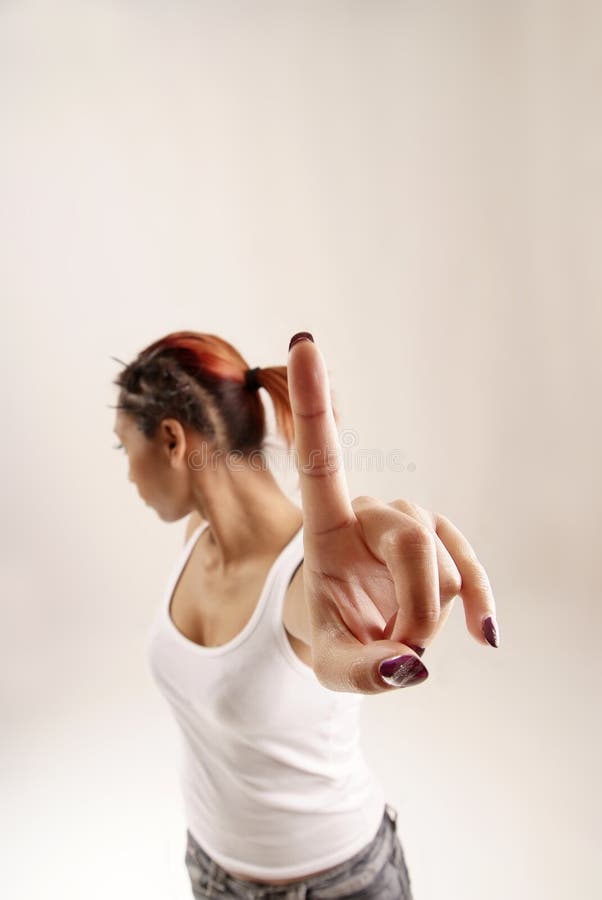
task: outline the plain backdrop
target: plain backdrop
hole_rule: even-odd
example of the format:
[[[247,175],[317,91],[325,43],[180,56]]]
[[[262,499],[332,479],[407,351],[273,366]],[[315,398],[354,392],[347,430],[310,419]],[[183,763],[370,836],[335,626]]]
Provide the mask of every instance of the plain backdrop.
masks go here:
[[[183,900],[192,896],[184,863],[185,827],[178,789],[176,726],[146,667],[146,635],[184,536],[185,520],[167,526],[138,496],[112,434],[117,357],[127,362],[150,341],[181,328],[217,333],[236,345],[251,366],[285,364],[291,334],[309,329],[325,355],[352,458],[347,476],[351,496],[404,497],[447,515],[470,540],[492,583],[498,608],[501,648],[481,646],[467,633],[460,596],[445,629],[424,657],[431,676],[422,686],[363,699],[363,747],[395,806],[416,900],[592,900],[600,895],[600,457],[602,7],[594,1],[280,2],[85,0],[5,3],[0,5],[0,258],[2,309],[2,516],[0,893],[11,900],[133,900]]]

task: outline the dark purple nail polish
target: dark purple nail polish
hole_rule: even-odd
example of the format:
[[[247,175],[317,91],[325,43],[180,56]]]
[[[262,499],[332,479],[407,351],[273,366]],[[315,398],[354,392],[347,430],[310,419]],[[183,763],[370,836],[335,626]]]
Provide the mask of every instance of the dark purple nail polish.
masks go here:
[[[492,616],[488,616],[482,623],[482,631],[489,644],[494,647],[499,647],[499,639],[496,621]]]
[[[294,334],[291,339],[289,345],[289,353],[293,345],[303,340],[308,340],[314,343],[314,339],[311,333],[302,331]]]
[[[416,645],[408,644],[409,647],[416,652],[417,655],[421,657],[424,653],[426,648],[422,647]]]
[[[384,660],[379,666],[379,673],[383,681],[387,684],[396,687],[404,687],[417,684],[425,680],[428,676],[428,671],[422,663],[415,657],[406,655]]]

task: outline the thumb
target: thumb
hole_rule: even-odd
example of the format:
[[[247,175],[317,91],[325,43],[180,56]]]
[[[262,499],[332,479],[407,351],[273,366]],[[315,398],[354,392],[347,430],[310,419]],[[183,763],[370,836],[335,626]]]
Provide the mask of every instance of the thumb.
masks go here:
[[[418,685],[428,677],[429,672],[410,646],[388,640],[374,641],[368,644],[362,644],[358,641],[339,638],[334,643],[330,643],[323,654],[318,653],[313,661],[314,672],[320,683],[331,690],[367,694],[382,693],[389,687],[404,687]]]

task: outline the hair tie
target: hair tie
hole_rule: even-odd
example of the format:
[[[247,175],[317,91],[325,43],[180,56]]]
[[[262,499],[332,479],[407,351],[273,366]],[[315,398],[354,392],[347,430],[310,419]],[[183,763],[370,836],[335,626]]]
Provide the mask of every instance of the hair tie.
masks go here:
[[[256,367],[247,369],[245,373],[245,387],[252,391],[256,391],[261,386],[258,381],[257,377],[261,367]]]

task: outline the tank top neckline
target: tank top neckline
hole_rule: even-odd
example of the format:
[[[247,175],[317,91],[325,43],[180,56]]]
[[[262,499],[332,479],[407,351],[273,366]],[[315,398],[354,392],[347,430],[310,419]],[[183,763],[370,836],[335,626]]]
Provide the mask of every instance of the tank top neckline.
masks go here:
[[[270,588],[275,577],[279,564],[302,533],[304,524],[296,531],[274,560],[268,571],[254,609],[247,623],[229,642],[215,646],[206,646],[193,641],[181,632],[171,617],[170,608],[175,590],[195,546],[203,531],[209,526],[209,522],[204,521],[194,530],[184,548],[174,573],[167,586],[163,608],[164,614],[169,630],[182,645],[187,647],[193,652],[207,656],[216,656],[227,652],[235,648],[246,639],[256,626],[262,614]]]

